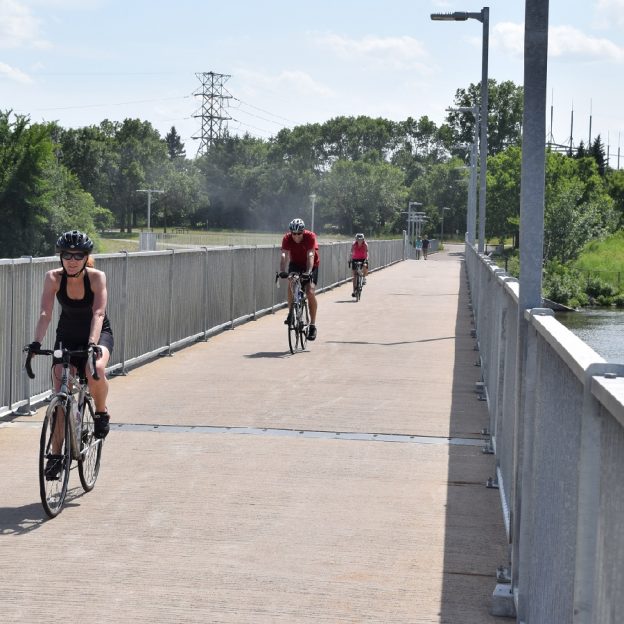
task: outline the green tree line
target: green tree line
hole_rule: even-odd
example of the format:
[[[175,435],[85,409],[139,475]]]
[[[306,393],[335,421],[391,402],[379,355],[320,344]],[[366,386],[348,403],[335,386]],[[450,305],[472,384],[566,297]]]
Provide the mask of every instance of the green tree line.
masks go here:
[[[397,234],[406,228],[405,210],[409,201],[420,202],[428,216],[427,233],[436,237],[444,214],[444,232],[465,233],[470,147],[476,122],[471,112],[450,111],[441,126],[426,117],[397,121],[367,117],[337,117],[322,123],[308,124],[282,130],[269,139],[226,135],[213,142],[201,156],[190,158],[174,126],[164,137],[148,122],[130,118],[120,122],[105,120],[98,125],[69,130],[56,123],[36,124],[10,111],[0,112],[0,216],[4,225],[0,233],[4,256],[51,254],[57,233],[75,227],[93,233],[113,228],[128,232],[146,226],[146,196],[137,190],[149,188],[165,191],[152,199],[151,225],[158,227],[282,231],[293,216],[309,219],[312,193],[315,197],[315,230],[348,234],[363,230],[369,237]],[[624,173],[609,168],[599,136],[590,147],[580,146],[575,154],[547,153],[545,257],[563,262],[576,258],[584,243],[619,229],[624,219]],[[486,234],[489,241],[518,240],[523,91],[515,83],[490,80],[488,122],[489,141]],[[475,106],[480,95],[479,83],[457,91],[450,109]]]

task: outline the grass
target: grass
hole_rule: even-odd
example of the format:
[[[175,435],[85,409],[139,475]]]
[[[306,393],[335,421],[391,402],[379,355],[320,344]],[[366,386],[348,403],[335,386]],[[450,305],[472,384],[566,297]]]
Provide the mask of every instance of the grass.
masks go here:
[[[284,232],[275,233],[225,230],[199,231],[170,229],[166,234],[166,240],[173,245],[188,245],[213,247],[217,246],[240,245],[280,245]],[[100,235],[98,249],[98,253],[116,253],[122,251],[139,251],[139,232],[128,233],[114,231],[116,232],[106,232]],[[337,235],[322,235],[318,236],[320,242],[352,240],[352,237]],[[153,229],[153,233],[164,234],[163,229]]]
[[[602,241],[592,241],[586,245],[578,259],[573,266],[578,270],[585,274],[597,277],[616,285],[619,289],[624,281],[624,231],[620,231]]]

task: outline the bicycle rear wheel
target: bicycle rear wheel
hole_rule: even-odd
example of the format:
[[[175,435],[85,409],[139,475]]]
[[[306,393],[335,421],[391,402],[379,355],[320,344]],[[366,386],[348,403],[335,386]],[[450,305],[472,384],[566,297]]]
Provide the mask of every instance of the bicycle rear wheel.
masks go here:
[[[69,429],[69,420],[66,416],[66,403],[55,397],[48,407],[44,418],[40,440],[39,469],[40,494],[43,507],[49,517],[53,518],[59,514],[62,509],[67,494],[71,460],[71,447]],[[56,464],[56,470],[51,470],[50,464]],[[48,474],[45,473],[48,467]]]
[[[82,411],[81,444],[80,458],[78,461],[78,470],[81,483],[84,490],[88,492],[92,490],[98,477],[102,450],[102,439],[94,438],[94,419],[93,421],[94,409],[91,398],[85,400]]]

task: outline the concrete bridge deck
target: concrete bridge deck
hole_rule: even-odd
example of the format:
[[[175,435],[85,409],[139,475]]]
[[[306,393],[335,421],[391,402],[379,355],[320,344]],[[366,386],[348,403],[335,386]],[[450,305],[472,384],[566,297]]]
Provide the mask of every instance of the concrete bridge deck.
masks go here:
[[[246,324],[112,379],[109,405],[115,424],[105,445],[100,477],[93,492],[84,495],[75,471],[71,474],[69,500],[60,516],[48,522],[39,501],[37,466],[39,430],[43,412],[0,422],[0,619],[6,623],[36,623],[67,618],[83,623],[438,623],[479,624],[502,621],[489,615],[496,568],[508,559],[498,491],[484,487],[494,470],[494,456],[483,454],[481,430],[487,426],[486,408],[473,391],[478,378],[461,247],[447,246],[447,251],[419,261],[407,261],[370,275],[360,303],[352,301],[348,284],[319,295],[318,338],[305,353],[289,355],[283,311]]]

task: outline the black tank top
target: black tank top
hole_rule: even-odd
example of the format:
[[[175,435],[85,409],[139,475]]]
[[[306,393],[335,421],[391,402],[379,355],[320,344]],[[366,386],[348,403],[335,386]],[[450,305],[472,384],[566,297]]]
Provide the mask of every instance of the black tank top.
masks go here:
[[[57,343],[61,342],[66,348],[79,348],[87,345],[93,314],[92,308],[94,299],[94,294],[91,287],[88,272],[85,267],[84,276],[84,285],[85,293],[82,299],[71,299],[67,293],[67,276],[64,271],[61,277],[61,284],[56,296],[61,308],[61,313],[57,330]],[[102,329],[102,333],[106,332],[112,335],[112,331],[108,317],[105,313]]]

